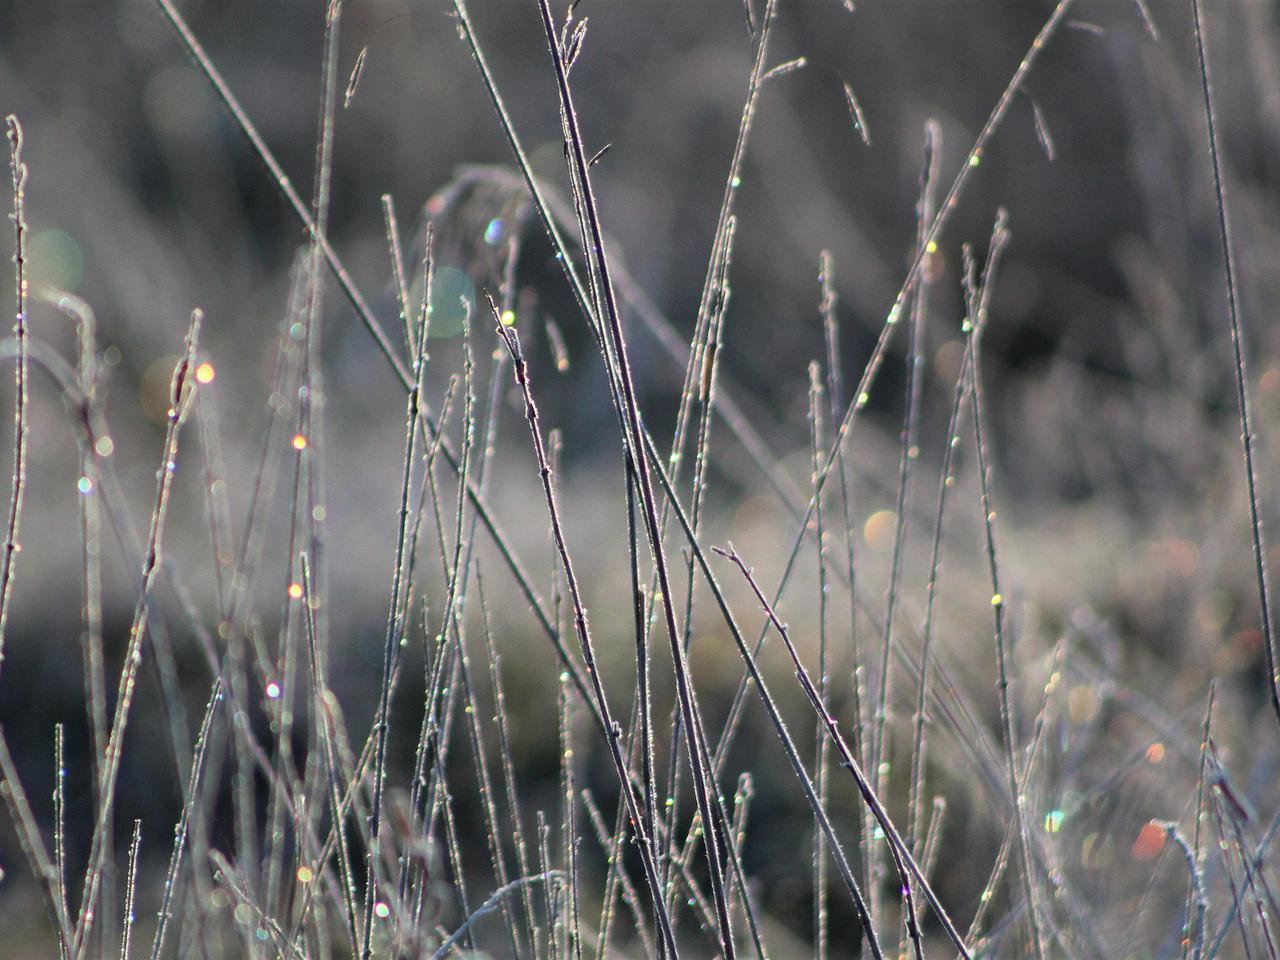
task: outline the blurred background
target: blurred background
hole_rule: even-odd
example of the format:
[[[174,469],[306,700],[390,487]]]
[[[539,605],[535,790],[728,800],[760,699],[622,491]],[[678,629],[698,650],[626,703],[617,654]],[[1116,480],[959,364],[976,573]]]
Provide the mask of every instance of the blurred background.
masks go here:
[[[1086,904],[1108,904],[1098,927],[1162,945],[1177,932],[1162,918],[1132,924],[1118,890],[1143,891],[1153,866],[1131,846],[1149,818],[1178,819],[1195,783],[1199,723],[1210,678],[1219,679],[1219,745],[1265,824],[1276,802],[1277,739],[1266,701],[1222,271],[1188,4],[1113,0],[1078,0],[1012,104],[932,256],[919,461],[903,581],[901,642],[916,649],[946,419],[962,351],[961,243],[984,252],[998,208],[1007,210],[1012,238],[992,296],[984,369],[1006,597],[1010,597],[1022,738],[1028,737],[1046,683],[1061,670],[1064,709],[1053,715],[1061,762],[1033,820],[1068,808],[1061,869]],[[290,337],[290,273],[306,245],[299,223],[155,5],[144,0],[0,0],[0,108],[25,126],[32,335],[74,365],[77,331],[49,287],[80,297],[96,316],[112,464],[137,529],[145,533],[163,437],[168,384],[193,307],[204,309],[202,339],[235,533],[242,531],[276,388],[281,345]],[[818,254],[832,253],[847,390],[856,382],[912,259],[926,121],[940,124],[942,185],[947,186],[1053,4],[1036,0],[858,0],[780,0],[768,62],[808,64],[764,83],[741,177],[721,381],[803,504],[809,480],[807,364],[824,358]],[[621,705],[632,680],[620,441],[597,353],[550,246],[524,201],[505,138],[446,1],[350,0],[342,6],[338,88],[359,79],[335,118],[329,239],[384,326],[401,341],[380,197],[393,195],[410,266],[421,259],[424,211],[437,211],[437,295],[426,394],[435,406],[463,364],[457,303],[501,288],[508,240],[520,236],[514,302],[545,426],[560,429],[568,537]],[[625,317],[641,404],[660,445],[669,443],[684,367],[652,332],[656,318],[688,342],[754,54],[742,0],[582,0],[591,27],[572,77],[589,146],[612,146],[592,170],[614,264],[628,276]],[[337,287],[327,281],[321,313],[327,599],[334,689],[354,736],[364,737],[377,698],[403,454],[404,394]],[[49,819],[53,723],[66,723],[73,863],[82,863],[90,808],[81,641],[78,458],[74,429],[56,388],[37,371],[32,382],[30,468],[0,691],[0,720],[43,823]],[[1280,417],[1280,336],[1269,309],[1280,300],[1280,8],[1263,0],[1221,0],[1206,9],[1262,469],[1263,520],[1280,530],[1272,439]],[[180,9],[305,200],[313,187],[326,1],[189,2]],[[993,737],[996,729],[982,519],[967,432],[944,560],[938,656]],[[853,627],[877,637],[891,552],[907,340],[896,339],[850,448],[864,613]],[[568,190],[552,71],[534,2],[472,0],[473,23],[536,171],[559,198]],[[791,855],[812,825],[763,717],[749,713],[742,758],[756,772],[758,843],[747,856],[776,935],[798,956],[807,950],[810,886]],[[515,745],[531,808],[556,792],[555,661],[485,542],[480,544],[496,635],[507,656]],[[704,543],[734,542],[768,585],[777,579],[795,527],[788,509],[729,429],[714,428]],[[490,500],[543,590],[553,582],[545,516],[518,398],[506,388]],[[206,630],[217,632],[216,580],[197,430],[191,428],[180,463],[165,550]],[[122,774],[119,822],[171,823],[178,809],[177,771],[166,752],[157,679],[145,671]],[[950,853],[990,861],[1005,815],[941,739],[935,785],[950,797]],[[274,650],[290,581],[286,479],[278,482],[250,606],[268,650]],[[722,720],[742,667],[707,599],[699,600],[693,664],[713,726]],[[137,597],[137,566],[105,532],[102,547],[108,681],[116,674]],[[168,621],[188,728],[194,730],[210,682],[186,611],[168,589],[157,591],[157,615]],[[19,844],[0,828],[0,918],[43,936]],[[811,549],[784,614],[812,651],[817,596]],[[938,889],[967,923],[986,874],[942,871]],[[583,777],[612,806],[611,770],[582,717]],[[473,311],[477,394],[487,397],[495,344],[484,308]],[[800,730],[811,724],[783,658],[765,660]],[[848,599],[832,600],[833,643],[848,644]],[[870,143],[862,143],[841,82],[857,93]],[[730,584],[744,624],[756,616],[742,585]],[[899,719],[909,717],[915,681],[901,681]],[[405,707],[405,763],[417,727]],[[13,410],[6,363],[0,415]],[[13,451],[3,443],[0,477],[9,476]],[[857,830],[852,803],[836,819]],[[843,645],[833,674],[852,670]]]

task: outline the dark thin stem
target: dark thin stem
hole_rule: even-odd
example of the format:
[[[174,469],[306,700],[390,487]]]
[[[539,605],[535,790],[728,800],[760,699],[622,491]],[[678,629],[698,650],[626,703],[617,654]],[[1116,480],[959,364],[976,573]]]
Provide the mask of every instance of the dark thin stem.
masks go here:
[[[695,536],[699,532],[706,491],[713,409],[720,387],[720,360],[723,354],[725,324],[731,292],[728,275],[730,263],[726,261],[720,264],[713,312],[706,328],[705,342],[700,345],[701,356],[700,373],[689,386],[690,394],[696,389],[701,409],[695,446],[690,515]],[[682,873],[686,871],[696,851],[700,836],[696,828],[701,821],[694,819],[682,848],[678,845],[679,836],[674,827],[679,799],[678,759],[679,749],[671,751],[667,795],[669,844],[672,858],[678,861]],[[692,556],[687,554],[687,567],[684,646],[687,652],[692,639],[696,585],[696,567]],[[763,951],[751,902],[744,898],[745,912],[757,952]],[[737,222],[731,216],[722,250],[727,256],[732,247]],[[730,819],[717,789],[716,800],[721,816],[720,830]],[[668,895],[672,904],[679,905],[678,886],[668,878]],[[665,501],[660,524],[665,536],[671,505]],[[741,872],[727,846],[725,850],[738,882]],[[673,731],[680,731],[679,709],[674,712]],[[671,473],[678,474],[680,461],[672,456]],[[705,739],[704,730],[698,729],[699,738]]]
[[[535,178],[527,156],[479,43],[464,0],[454,0],[454,11],[510,147],[521,178],[525,184],[581,311],[591,325],[598,325],[594,309],[557,224],[557,219],[567,220],[563,201],[549,195]],[[799,518],[800,512],[795,486],[777,463],[757,429],[727,392],[720,391],[715,408],[792,513]],[[686,365],[686,390],[698,365],[692,363],[695,352],[636,285],[619,264],[611,271],[619,290],[672,358]],[[719,243],[719,236],[741,182],[741,167],[759,85],[764,81],[762,51],[772,19],[771,13],[757,36],[757,61],[739,129],[739,134],[728,176],[709,264],[720,261],[731,244]],[[681,419],[678,415],[676,437],[682,437]],[[701,343],[699,332],[695,330],[694,344]],[[504,170],[494,176],[515,177]],[[777,0],[770,0],[771,9]]]
[[[820,694],[803,664],[786,627],[777,616],[745,563],[730,545],[729,550],[713,549],[734,564],[743,575],[774,629],[779,633],[795,668],[797,678],[811,706],[820,719],[840,759],[840,765],[850,772],[864,801],[872,810],[886,838],[903,886],[904,905],[908,915],[908,927],[917,960],[924,956],[920,932],[915,921],[913,890],[918,890],[928,901],[950,940],[966,959],[970,953],[887,813],[874,788],[860,767],[839,730],[839,725],[830,712],[823,707]]]
[[[1253,551],[1258,593],[1268,687],[1273,709],[1280,722],[1280,667],[1271,615],[1271,603],[1266,548],[1260,509],[1249,398],[1247,369],[1238,306],[1238,289],[1222,166],[1217,140],[1217,128],[1209,66],[1205,45],[1200,0],[1191,0],[1200,79],[1215,194],[1218,228],[1225,273],[1225,285],[1234,363],[1234,371],[1249,503]]]
[[[755,686],[758,695],[781,742],[791,768],[800,781],[802,789],[820,827],[825,834],[839,873],[851,896],[868,946],[876,959],[883,956],[859,885],[850,868],[842,846],[817,798],[816,791],[778,709],[766,685],[757,663],[734,617],[723,592],[709,565],[706,554],[695,537],[688,517],[679,501],[651,438],[646,437],[646,452],[707,584],[744,662],[748,681]]]
[[[1206,960],[1213,960],[1221,949],[1234,921],[1239,914],[1240,902],[1234,896],[1227,906],[1226,914],[1215,936],[1212,944],[1205,953]],[[1254,852],[1251,862],[1253,869],[1261,870],[1267,862],[1267,849],[1280,831],[1280,811],[1272,820]]]
[[[571,167],[582,188],[582,217],[601,286],[604,316],[600,318],[611,345],[621,391],[629,446],[633,459],[649,544],[664,601],[663,606],[698,811],[707,830],[705,841],[711,889],[720,928],[720,941],[726,960],[733,960],[736,953],[727,915],[725,895],[724,866],[714,831],[710,795],[715,790],[695,727],[699,721],[680,632],[675,620],[672,590],[648,465],[642,453],[642,432],[639,410],[620,318],[611,281],[599,213],[591,186],[585,147],[548,1],[538,2],[555,72]]]
[[[304,226],[345,294],[356,307],[358,316],[406,389],[412,385],[411,374],[330,245],[323,231],[315,221],[288,176],[182,16],[170,0],[155,0],[200,70],[211,84],[217,96],[248,140],[257,157],[266,167],[273,181]]]
[[[1249,892],[1268,955],[1273,960],[1277,958],[1277,947],[1270,928],[1270,918],[1276,916],[1280,908],[1263,873],[1254,867],[1248,854],[1247,841],[1242,826],[1245,816],[1232,796],[1227,785],[1227,778],[1218,756],[1212,737],[1209,741],[1209,758],[1214,771],[1215,796],[1220,810],[1225,812],[1225,821],[1230,824],[1232,837],[1244,872],[1246,888]]]
[[[621,729],[612,716],[598,669],[586,612],[561,525],[558,506],[528,375],[527,366],[516,332],[502,325],[496,305],[489,301],[498,332],[511,357],[517,382],[524,396],[526,420],[529,424],[544,495],[551,520],[553,536],[569,593],[574,623],[593,697],[604,720],[610,754],[637,840],[660,933],[673,957],[678,953],[663,903],[662,888],[657,865],[652,855],[653,847],[645,832],[643,812],[630,783],[627,764],[620,745]]]

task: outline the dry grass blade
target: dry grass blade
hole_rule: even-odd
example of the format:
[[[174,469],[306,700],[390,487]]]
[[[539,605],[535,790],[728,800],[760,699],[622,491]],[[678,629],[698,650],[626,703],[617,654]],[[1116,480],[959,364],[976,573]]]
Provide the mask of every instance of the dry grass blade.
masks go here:
[[[746,100],[719,213],[691,349],[620,266],[616,264],[612,273],[620,291],[673,359],[686,364],[685,381],[673,448],[674,463],[678,466],[688,415],[686,397],[690,396],[692,379],[697,368],[698,345],[704,342],[704,324],[718,271],[730,259],[732,243],[724,240],[740,183],[742,163],[755,112],[756,97],[763,80],[768,38],[777,0],[769,0],[762,29],[757,36],[757,48]],[[556,220],[569,221],[563,202],[557,206],[537,180],[479,43],[464,0],[454,0],[454,11],[509,144],[521,176],[569,282],[581,312],[594,329],[599,329],[598,307],[579,276]],[[757,429],[729,395],[722,393],[717,408],[732,432],[794,514],[799,517],[794,484],[778,466]],[[589,270],[589,278],[594,285],[594,274]]]
[[[499,819],[489,760],[481,724],[482,706],[478,698],[476,682],[473,677],[464,632],[459,629],[457,637],[460,671],[463,687],[463,712],[467,719],[467,730],[473,766],[478,782],[479,800],[483,813],[491,866],[499,887],[504,888],[511,882],[502,842],[504,831]],[[513,957],[519,960],[525,955],[517,929],[518,912],[513,903],[504,899],[501,907]]]
[[[368,46],[361,48],[354,63],[343,97],[343,106],[344,110],[349,108],[357,90],[363,71],[368,51]]]
[[[325,262],[333,273],[344,293],[352,302],[360,319],[406,389],[411,387],[410,373],[392,346],[390,340],[338,259],[320,227],[313,218],[285,172],[192,31],[171,0],[155,0],[164,15],[205,77],[209,80],[219,98],[249,141],[255,153],[266,167],[275,184],[306,228]]]
[[[862,108],[850,84],[846,81],[842,81],[842,87],[845,99],[854,127],[865,145],[870,146],[871,142],[870,134]]]
[[[1205,934],[1205,922],[1208,906],[1203,877],[1195,853],[1175,822],[1163,822],[1160,824],[1182,852],[1186,861],[1193,893],[1184,925],[1188,935],[1188,942],[1194,945],[1194,956],[1199,957],[1203,954]]]
[[[746,678],[755,689],[782,744],[789,765],[799,781],[807,802],[826,838],[839,873],[853,902],[868,947],[878,960],[883,956],[861,889],[852,872],[840,841],[818,799],[815,789],[774,700],[770,694],[756,660],[733,616],[725,596],[694,533],[688,517],[680,503],[657,450],[650,438],[646,437],[646,453],[695,559],[711,592],[745,666]]]
[[[307,955],[292,945],[277,922],[264,911],[247,886],[245,879],[235,867],[217,850],[210,850],[210,860],[215,872],[215,879],[229,890],[240,903],[248,909],[268,938],[272,940],[280,956],[292,958],[292,960],[305,960]]]
[[[924,354],[928,298],[931,286],[927,273],[918,285],[910,314],[910,341],[906,357],[907,372],[905,389],[903,423],[900,433],[898,480],[894,506],[894,530],[879,668],[879,677],[869,769],[877,771],[877,790],[886,795],[892,763],[888,753],[886,733],[892,711],[892,649],[912,503],[914,467],[919,455],[918,443],[925,360]],[[926,242],[925,233],[933,220],[937,174],[935,159],[938,153],[934,139],[935,129],[926,127],[926,139],[917,206],[916,242],[918,255]],[[877,852],[872,863],[872,875],[877,881],[883,869],[883,859]],[[915,832],[910,807],[908,814],[909,842],[914,842]],[[873,890],[879,890],[880,882],[873,882]]]

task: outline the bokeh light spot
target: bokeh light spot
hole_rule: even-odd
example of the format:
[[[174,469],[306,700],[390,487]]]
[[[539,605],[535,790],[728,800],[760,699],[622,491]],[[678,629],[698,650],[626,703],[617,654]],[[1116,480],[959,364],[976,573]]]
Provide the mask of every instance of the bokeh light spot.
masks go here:
[[[467,316],[474,307],[476,294],[474,285],[467,274],[453,267],[436,266],[433,274],[428,322],[428,336],[434,338],[450,338],[462,334]],[[422,296],[422,280],[420,276],[410,292],[410,303],[420,303]]]
[[[1167,834],[1165,828],[1153,821],[1148,821],[1141,829],[1131,848],[1131,853],[1135,859],[1144,860],[1149,860],[1158,856],[1164,846]]]
[[[875,512],[865,522],[863,531],[864,539],[868,546],[877,551],[887,551],[892,547],[897,521],[897,515],[895,511],[886,509]]]
[[[57,229],[48,229],[36,233],[31,237],[26,252],[31,286],[37,290],[48,287],[71,293],[76,292],[84,280],[84,257],[79,243],[67,232]]]

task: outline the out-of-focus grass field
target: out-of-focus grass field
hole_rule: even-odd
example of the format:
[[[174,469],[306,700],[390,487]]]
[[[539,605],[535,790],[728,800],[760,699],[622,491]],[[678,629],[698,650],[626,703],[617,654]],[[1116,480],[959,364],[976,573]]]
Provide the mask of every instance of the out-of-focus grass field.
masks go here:
[[[638,409],[749,647],[768,623],[744,576],[710,548],[734,546],[768,595],[789,577],[776,611],[853,752],[969,950],[984,956],[1276,956],[1280,745],[1256,568],[1214,174],[1190,0],[857,0],[584,0],[549,4],[564,46],[578,46],[568,83],[589,166],[608,262],[583,251],[583,185],[567,164],[562,104],[537,0],[470,0],[470,31],[447,0],[173,1],[208,60],[198,64],[157,1],[0,0],[0,113],[21,121],[25,230],[4,232],[4,257],[24,246],[26,384],[15,334],[0,345],[0,479],[22,474],[19,548],[0,583],[0,795],[0,957],[116,957],[128,928],[133,956],[415,956],[627,957],[662,953],[659,922],[589,683],[568,582],[554,544],[522,395],[485,295],[519,335],[552,467],[560,522],[636,802],[656,818],[655,858],[680,953],[828,957],[912,953],[889,845],[816,721],[785,646],[772,630],[757,662],[871,912],[872,946],[772,723],[752,683],[714,781],[730,823],[716,826],[732,929],[722,933],[663,612],[670,605],[709,752],[716,752],[744,672],[743,656],[673,514],[661,539],[672,586],[657,604],[642,502],[630,513],[622,422],[611,392],[620,357],[596,342],[611,289]],[[1280,291],[1280,13],[1264,0],[1213,0],[1201,10],[1234,266],[1262,531],[1279,530],[1280,334],[1270,315]],[[477,43],[589,302],[577,301],[472,54]],[[352,303],[365,303],[430,413],[407,433],[406,392]],[[330,265],[244,132],[248,119],[327,240]],[[636,633],[647,639],[654,762],[643,763]],[[919,903],[922,953],[956,955],[937,912]],[[928,636],[925,760],[913,765],[920,666]],[[414,352],[429,227],[432,284],[425,350]],[[172,387],[194,309],[203,316],[183,389]],[[26,443],[20,472],[9,427],[21,385]],[[406,311],[392,265],[384,196],[392,199]],[[153,574],[144,565],[162,474],[162,525]],[[1024,830],[1019,832],[1005,751],[1012,730]],[[132,830],[141,821],[132,924],[127,923]],[[389,655],[393,682],[382,762],[378,734]],[[824,484],[813,516],[815,404]],[[614,883],[607,853],[621,829],[624,884]],[[852,430],[832,463],[835,427],[853,401]],[[1008,724],[1000,709],[997,645],[1008,667]],[[988,484],[982,483],[973,415],[980,408]],[[213,90],[212,69],[243,112],[237,120]],[[459,489],[457,460],[487,511]],[[14,315],[13,262],[0,301]],[[988,261],[998,216],[1008,243]],[[976,406],[968,343],[980,356]],[[137,684],[120,697],[135,648]]]

